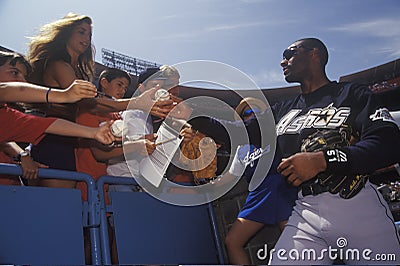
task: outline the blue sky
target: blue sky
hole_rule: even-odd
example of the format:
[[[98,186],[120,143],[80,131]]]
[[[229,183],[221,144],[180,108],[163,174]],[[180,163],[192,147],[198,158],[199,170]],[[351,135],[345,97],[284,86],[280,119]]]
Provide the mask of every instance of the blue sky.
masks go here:
[[[328,78],[333,79],[400,58],[400,0],[338,0],[334,1],[312,0],[168,0],[115,0],[109,1],[97,0],[37,0],[33,1],[17,0],[0,0],[0,34],[2,38],[1,45],[22,53],[27,51],[28,37],[36,34],[40,26],[62,17],[69,12],[88,15],[93,18],[93,42],[97,50],[96,61],[101,62],[101,49],[105,48],[134,57],[163,64],[174,64],[191,60],[213,60],[228,64],[239,69],[251,77],[261,88],[272,88],[286,86],[279,63],[282,57],[282,50],[296,40],[303,37],[318,37],[326,43],[330,52],[330,60],[327,67]]]

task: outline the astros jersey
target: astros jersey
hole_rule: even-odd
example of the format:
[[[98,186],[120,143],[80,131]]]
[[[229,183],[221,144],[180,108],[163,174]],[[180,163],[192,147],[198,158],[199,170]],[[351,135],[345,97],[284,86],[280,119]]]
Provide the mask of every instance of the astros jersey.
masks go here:
[[[384,139],[398,145],[399,139],[398,130],[392,131],[397,127],[388,110],[379,106],[373,94],[368,87],[356,84],[331,82],[321,88],[309,94],[301,94],[294,99],[276,104],[272,108],[276,123],[277,143],[277,156],[288,157],[300,151],[302,140],[314,132],[319,129],[338,129],[345,126],[350,127],[353,137],[358,143],[354,146],[346,147],[349,154],[348,161],[343,162],[343,168],[338,171],[353,171],[357,173],[372,171],[395,162],[399,161],[399,152],[394,152],[382,151],[379,156],[384,158],[378,160],[362,156],[364,151],[373,148],[378,148],[377,152],[379,152],[379,147],[372,147],[370,141],[362,141],[365,140],[371,140],[372,136],[379,138],[383,138],[382,133],[387,129],[395,134],[388,134],[384,135]],[[258,125],[253,119],[248,125],[248,132],[256,132]],[[257,134],[250,134],[250,142],[258,144],[251,139],[258,139]],[[380,128],[381,135],[376,136],[373,133]]]

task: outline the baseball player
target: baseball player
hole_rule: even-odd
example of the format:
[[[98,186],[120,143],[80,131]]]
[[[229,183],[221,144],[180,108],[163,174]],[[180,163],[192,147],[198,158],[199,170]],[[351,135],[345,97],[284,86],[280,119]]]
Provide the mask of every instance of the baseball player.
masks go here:
[[[283,156],[282,160],[278,167],[278,172],[286,178],[287,182],[299,188],[298,199],[288,223],[275,247],[275,252],[271,252],[270,264],[331,264],[336,258],[351,264],[400,264],[400,238],[390,211],[385,201],[377,190],[364,175],[400,161],[400,133],[388,111],[377,103],[371,91],[365,86],[349,83],[339,83],[330,81],[326,76],[325,67],[328,60],[327,48],[319,39],[307,38],[296,41],[284,51],[281,63],[286,82],[300,82],[302,93],[296,98],[280,104],[274,108],[278,122],[276,128],[278,139],[278,144]],[[329,143],[336,136],[337,140]]]
[[[298,199],[286,226],[274,249],[270,253],[270,264],[306,265],[331,264],[337,259],[349,264],[400,264],[400,238],[391,213],[385,201],[374,185],[368,181],[368,174],[400,161],[400,132],[388,110],[379,105],[370,89],[366,86],[350,83],[339,83],[328,80],[325,69],[328,59],[327,47],[320,40],[313,38],[306,38],[294,42],[284,51],[281,63],[286,82],[299,82],[301,86],[301,94],[293,99],[276,104],[271,108],[276,122],[277,146],[274,162],[279,162],[277,170],[289,184],[298,188]],[[246,127],[251,143],[256,144],[264,129],[259,127],[257,120],[263,119],[264,113],[246,123]],[[217,121],[231,129],[238,125],[224,121]],[[211,121],[216,129],[216,119]]]

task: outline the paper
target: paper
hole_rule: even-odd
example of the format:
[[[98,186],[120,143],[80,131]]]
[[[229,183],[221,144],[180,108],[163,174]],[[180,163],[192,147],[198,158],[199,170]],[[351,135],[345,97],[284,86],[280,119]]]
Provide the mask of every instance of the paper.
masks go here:
[[[175,153],[179,147],[183,137],[180,136],[178,131],[166,123],[164,121],[157,132],[156,149],[152,154],[145,158],[140,162],[140,174],[153,185],[158,188],[168,167]]]

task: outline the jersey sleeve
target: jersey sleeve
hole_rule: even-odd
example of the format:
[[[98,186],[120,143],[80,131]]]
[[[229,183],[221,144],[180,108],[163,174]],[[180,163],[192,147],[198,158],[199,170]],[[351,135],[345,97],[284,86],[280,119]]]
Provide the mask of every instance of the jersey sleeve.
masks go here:
[[[359,141],[352,145],[335,150],[324,151],[327,162],[327,171],[330,172],[360,174],[366,174],[400,161],[400,134],[399,129],[394,120],[387,109],[381,106],[372,92],[364,86],[356,85],[351,88],[353,95],[352,101],[354,105],[352,105],[352,112],[355,112],[354,125],[354,129],[358,132]]]

